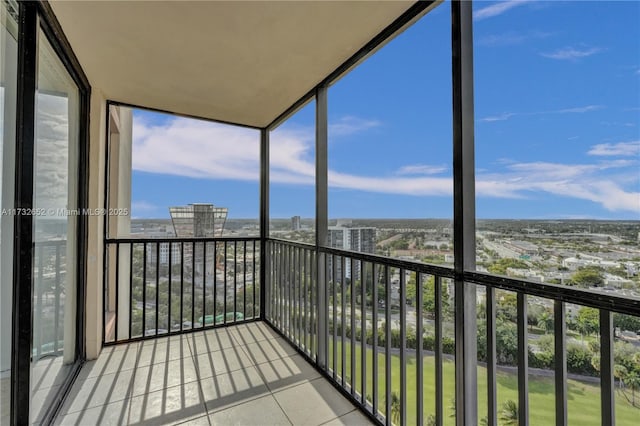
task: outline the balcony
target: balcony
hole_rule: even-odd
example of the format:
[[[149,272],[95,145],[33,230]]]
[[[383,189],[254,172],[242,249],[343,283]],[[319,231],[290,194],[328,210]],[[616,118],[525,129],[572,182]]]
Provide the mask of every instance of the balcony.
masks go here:
[[[368,420],[284,339],[264,322],[256,321],[232,326],[111,346],[105,349],[97,360],[88,362],[82,368],[58,418],[58,424],[174,424],[186,422],[190,424],[270,424],[274,425],[369,424]]]
[[[472,2],[19,2],[7,29],[17,52],[11,60],[16,88],[6,89],[8,140],[17,140],[4,157],[15,166],[15,182],[4,180],[17,208],[32,212],[54,185],[64,190],[64,226],[46,236],[64,239],[52,248],[39,239],[44,222],[30,214],[3,222],[3,235],[13,240],[12,252],[3,253],[3,271],[12,271],[2,302],[11,300],[12,328],[3,327],[2,424],[377,424],[377,425],[636,424],[638,409],[635,393],[640,388],[640,338],[627,345],[624,334],[638,328],[618,328],[615,320],[622,317],[640,317],[640,298],[625,295],[481,273],[477,265],[476,186],[481,194],[511,175],[476,181],[475,127],[478,122],[504,121],[513,116],[546,118],[606,109],[602,104],[515,108],[498,116],[474,117],[474,39]],[[330,164],[330,91],[336,82],[433,10],[443,31],[438,37],[425,36],[402,54],[412,59],[416,54],[429,58],[427,67],[414,65],[416,86],[430,83],[442,90],[443,98],[426,96],[415,106],[393,101],[381,90],[378,102],[400,115],[412,115],[420,128],[416,154],[397,144],[401,136],[389,133],[378,141],[365,139],[360,152],[377,144],[382,153],[396,150],[412,162],[415,155],[433,161],[436,148],[448,151],[445,166],[404,163],[387,175],[365,180],[369,189],[384,183],[386,193],[396,196],[395,177],[420,168],[425,176],[403,194],[449,195],[446,267],[341,249],[329,242],[330,187],[343,188]],[[158,160],[153,170],[136,170],[132,159],[134,117],[127,108],[156,110],[237,127],[248,133],[254,157],[229,164],[238,178],[256,185],[254,236],[136,237],[132,230],[133,172],[176,171]],[[274,238],[269,234],[277,183],[291,184],[290,179],[313,188],[308,199],[294,199],[314,213],[312,244]],[[293,170],[279,170],[277,128],[310,105],[309,144],[292,147],[299,153],[313,150],[313,160],[296,156]],[[615,49],[593,47],[582,51],[571,48],[535,55],[554,60],[580,58]],[[424,75],[437,58],[423,43],[445,46],[443,81]],[[627,151],[635,142],[593,145],[584,155],[610,156],[612,151]],[[519,191],[504,190],[514,198],[533,189],[556,196],[545,180],[543,192],[513,175]],[[500,3],[479,14],[481,20],[513,8],[516,3]],[[521,155],[540,175],[557,166]],[[41,166],[61,152],[69,154],[58,171]],[[373,93],[382,88],[379,78],[365,79],[361,87]],[[192,179],[206,177],[190,160],[183,164]],[[198,155],[218,151],[211,145],[186,147]],[[530,313],[541,307],[547,317],[533,324]],[[47,126],[54,122],[56,144],[48,143]],[[614,160],[605,167],[632,167],[636,163]],[[588,307],[589,317],[578,324],[576,312]],[[430,134],[436,121],[448,129],[440,134]],[[166,189],[155,177],[148,192]],[[585,203],[583,192],[561,185]],[[349,162],[358,165],[368,162],[357,154]],[[64,184],[56,185],[51,175],[65,176]],[[234,144],[234,138],[221,137],[221,146]],[[600,200],[607,186],[595,185]],[[404,206],[389,202],[400,216]],[[163,151],[162,143],[147,152]],[[424,99],[434,104],[423,110]]]
[[[459,326],[468,327],[469,319],[462,326],[455,304],[455,271],[449,268],[269,238],[262,254],[256,239],[207,238],[159,239],[108,239],[107,248],[113,267],[106,276],[106,311],[105,348],[99,359],[85,364],[62,412],[62,420],[81,421],[83,416],[104,416],[104,420],[132,424],[151,422],[162,413],[163,422],[179,422],[209,416],[210,422],[263,424],[265,413],[273,413],[273,424],[320,424],[337,418],[346,424],[447,424],[453,409],[455,371],[461,363],[455,350]],[[633,410],[626,406],[614,368],[614,335],[612,306],[619,312],[633,312],[636,301],[602,293],[469,272],[464,280],[476,285],[478,308],[477,377],[485,403],[480,409],[497,420],[510,393],[519,400],[516,415],[542,421],[541,405],[554,406],[562,413],[597,419],[600,406],[611,410],[622,424],[632,420]],[[567,328],[566,308],[580,305],[598,308],[599,355],[592,373],[578,372],[567,354],[573,351]],[[551,324],[552,359],[543,366],[531,348],[539,336],[529,330],[527,311],[538,305],[548,306],[555,318],[565,318]],[[517,345],[511,355],[503,349],[505,312],[502,299],[515,297],[512,330]],[[170,244],[168,267],[156,253],[162,244]],[[400,303],[395,306],[391,294],[397,285]],[[415,286],[415,294],[407,294],[411,282],[424,284]],[[156,288],[170,296],[156,300]],[[529,393],[529,385],[538,389],[538,395]],[[262,268],[259,258],[269,262]],[[109,301],[119,305],[110,310]],[[592,403],[596,397],[602,405]]]

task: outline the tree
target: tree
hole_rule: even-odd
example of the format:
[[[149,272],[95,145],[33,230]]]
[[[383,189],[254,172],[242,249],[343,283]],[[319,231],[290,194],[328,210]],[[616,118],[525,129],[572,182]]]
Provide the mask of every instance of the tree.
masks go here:
[[[537,325],[539,328],[545,331],[545,333],[550,333],[553,329],[554,325],[554,321],[552,316],[546,311],[544,311],[538,318]]]
[[[490,272],[494,274],[507,275],[507,269],[510,268],[521,269],[525,269],[529,267],[527,263],[521,260],[509,258],[504,258],[496,261],[489,265],[487,269]]]
[[[635,332],[640,331],[640,317],[630,315],[614,313],[613,317],[614,327],[620,328],[622,330],[634,331]]]
[[[416,297],[417,293],[416,288],[416,283],[415,276],[416,275],[412,274],[406,284],[406,296],[407,300],[410,300],[411,304],[411,305],[415,305]]]
[[[536,304],[532,304],[527,310],[527,325],[531,328],[538,325],[538,321],[540,316],[545,311],[544,307]]]
[[[426,417],[425,422],[425,426],[436,426],[437,424],[435,416],[432,414],[430,414]]]
[[[578,269],[573,275],[571,279],[573,284],[582,287],[586,287],[601,286],[604,282],[604,276],[601,268],[593,266],[586,266]]]
[[[632,405],[635,406],[635,390],[639,389],[640,387],[640,376],[634,371],[632,371],[627,374],[625,378],[625,383],[630,389],[631,387],[632,395]]]
[[[568,344],[566,349],[567,363],[567,368],[570,373],[588,375],[595,375],[596,371],[592,365],[593,359],[593,354],[588,348],[581,344],[571,343]]]
[[[576,319],[576,326],[578,331],[583,335],[589,335],[594,333],[598,330],[599,326],[599,313],[598,309],[587,307],[582,307],[578,312]]]
[[[400,398],[397,392],[393,391],[391,395],[391,405],[392,423],[397,424],[399,424],[400,418]]]
[[[505,425],[514,426],[518,426],[518,420],[519,416],[517,403],[512,400],[508,400],[503,403],[499,416],[499,418],[503,423]]]
[[[423,296],[423,309],[426,314],[435,313],[435,279],[431,275],[428,279],[422,280]],[[417,292],[415,276],[413,274],[407,282],[406,295],[408,300],[415,301]],[[442,286],[441,299],[442,312],[445,313],[449,307],[449,298],[448,289],[446,286]]]
[[[507,321],[515,322],[517,319],[517,297],[515,293],[509,292],[500,292],[500,294],[497,294],[497,305],[496,310],[497,318]]]
[[[518,349],[517,342],[517,329],[515,324],[503,321],[497,321],[496,326],[496,352],[498,364],[513,365],[517,362],[517,353]]]
[[[622,388],[628,374],[628,370],[623,366],[619,364],[614,364],[614,377],[618,379],[619,381],[619,387]],[[599,371],[599,366],[598,369]]]
[[[450,411],[449,417],[451,418],[455,418],[456,414],[456,402],[455,397],[451,397],[449,401],[449,408],[451,412]]]

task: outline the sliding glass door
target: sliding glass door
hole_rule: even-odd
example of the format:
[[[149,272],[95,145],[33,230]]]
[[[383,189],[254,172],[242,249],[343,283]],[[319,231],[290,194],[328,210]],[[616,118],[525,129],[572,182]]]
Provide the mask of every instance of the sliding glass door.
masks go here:
[[[13,216],[10,214],[14,205],[16,114],[17,66],[18,10],[10,3],[3,1],[0,5],[0,164],[0,198],[2,213],[0,217],[0,425],[9,424],[10,419],[11,359],[11,336],[13,285],[12,279],[13,251]]]
[[[86,243],[86,220],[82,215],[86,200],[86,159],[88,139],[89,84],[67,43],[48,3],[3,1],[0,5],[0,124],[0,198],[2,205],[0,220],[0,375],[1,382],[0,424],[49,424],[79,369],[84,352],[83,304]]]
[[[34,245],[32,279],[33,283],[33,318],[31,390],[32,396],[31,421],[39,422],[52,401],[56,398],[76,359],[76,332],[78,267],[77,244],[79,210],[78,199],[79,104],[80,100],[79,90],[41,29],[39,29],[38,42],[38,66],[36,98],[33,212],[33,235]]]

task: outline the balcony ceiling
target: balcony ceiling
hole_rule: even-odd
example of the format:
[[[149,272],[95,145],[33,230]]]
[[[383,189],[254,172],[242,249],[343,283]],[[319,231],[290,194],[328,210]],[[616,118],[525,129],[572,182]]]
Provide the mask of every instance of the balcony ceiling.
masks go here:
[[[284,2],[268,1],[245,2],[159,1],[99,2],[52,1],[51,5],[93,87],[102,91],[111,100],[184,114],[259,127],[266,126],[411,6],[414,1],[318,1]]]

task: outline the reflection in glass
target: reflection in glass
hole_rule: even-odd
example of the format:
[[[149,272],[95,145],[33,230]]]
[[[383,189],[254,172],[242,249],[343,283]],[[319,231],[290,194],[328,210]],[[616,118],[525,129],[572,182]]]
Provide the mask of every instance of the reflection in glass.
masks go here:
[[[77,247],[78,197],[78,139],[79,91],[42,32],[39,32],[38,75],[36,102],[36,131],[34,169],[34,211],[33,222],[34,236],[32,369],[31,380],[32,396],[31,421],[39,421],[45,413],[76,358],[76,329]]]
[[[1,206],[3,213],[0,217],[0,424],[8,424],[10,416],[11,343],[12,304],[13,218],[12,214],[5,214],[14,206],[15,144],[16,103],[17,75],[17,19],[18,13],[9,2],[1,2],[0,7],[0,86],[0,190]]]

